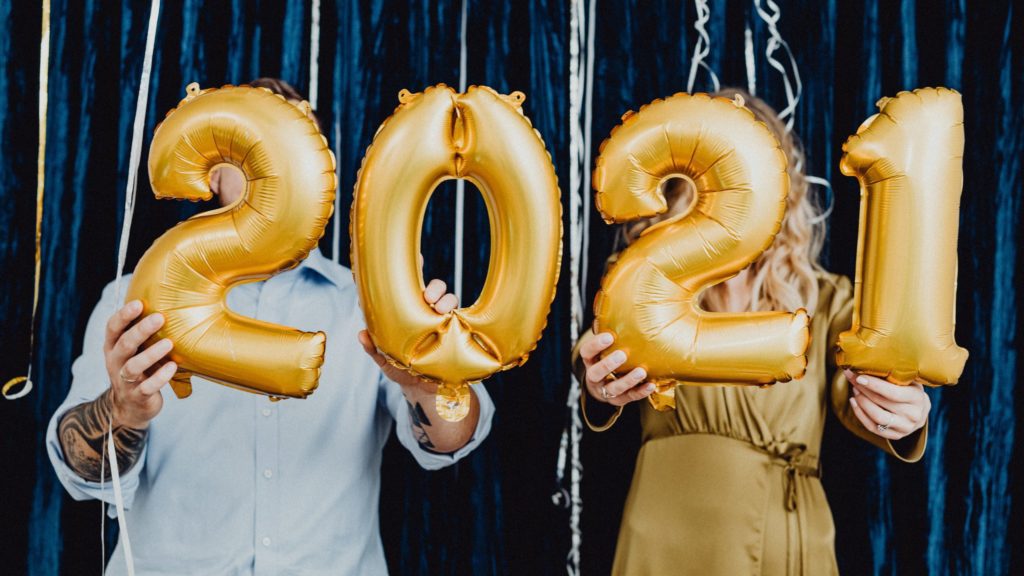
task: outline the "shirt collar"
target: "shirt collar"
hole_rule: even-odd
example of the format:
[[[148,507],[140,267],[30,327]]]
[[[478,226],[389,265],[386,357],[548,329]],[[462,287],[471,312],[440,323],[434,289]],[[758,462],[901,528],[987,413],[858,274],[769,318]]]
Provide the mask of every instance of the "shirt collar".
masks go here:
[[[342,286],[345,282],[343,278],[345,268],[324,257],[318,247],[309,252],[308,257],[301,263],[300,268],[319,275],[319,276],[337,286]]]

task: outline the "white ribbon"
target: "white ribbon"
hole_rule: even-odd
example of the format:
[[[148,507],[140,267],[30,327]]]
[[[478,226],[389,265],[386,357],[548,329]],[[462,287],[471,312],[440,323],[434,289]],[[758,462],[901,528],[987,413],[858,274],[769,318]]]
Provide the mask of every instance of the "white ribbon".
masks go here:
[[[706,28],[706,25],[710,18],[710,8],[707,0],[695,0],[695,6],[697,17],[694,24],[694,28],[698,35],[698,39],[695,45],[690,68],[687,85],[687,92],[692,94],[698,67],[704,68],[710,75],[715,92],[721,89],[718,77],[714,72],[703,60],[710,54],[710,38]]]
[[[802,94],[802,83],[797,62],[788,44],[781,36],[777,27],[781,16],[781,10],[774,0],[765,0],[767,10],[762,7],[761,0],[753,0],[754,6],[760,18],[766,23],[769,33],[769,38],[765,54],[769,64],[781,74],[786,96],[787,105],[779,113],[779,118],[786,121],[786,132],[791,131],[794,123],[796,110]],[[824,178],[805,174],[805,180],[812,185],[823,186],[828,199],[822,213],[812,219],[810,224],[816,224],[828,218],[834,209],[834,195],[830,182]],[[780,47],[785,51],[789,64],[788,68],[773,55]],[[747,44],[748,56],[748,75],[752,74],[753,66],[752,60],[753,51],[752,42]],[[798,171],[803,171],[805,166],[799,165],[794,168]],[[747,32],[749,40],[749,26]]]
[[[752,34],[749,24],[745,25],[745,48],[744,52],[745,60],[745,67],[747,78],[748,93],[753,96],[756,96],[756,72]]]
[[[126,187],[124,207],[124,215],[118,252],[118,261],[114,284],[113,312],[117,312],[121,299],[121,276],[123,276],[137,192],[137,183],[149,93],[153,54],[161,4],[160,0],[151,0],[151,9],[135,116]],[[116,509],[120,531],[120,538],[123,548],[128,576],[134,576],[134,565],[129,536],[124,510],[121,482],[112,435],[112,419],[106,431],[107,458],[110,462]],[[104,517],[101,523],[101,535],[105,533],[105,505],[103,509]]]
[[[802,93],[802,84],[796,61],[788,44],[781,36],[778,30],[777,25],[781,15],[781,10],[774,0],[765,0],[770,13],[761,6],[762,0],[753,0],[755,8],[759,16],[766,24],[770,35],[766,50],[766,58],[770,65],[781,74],[786,94],[787,104],[779,113],[779,118],[786,121],[786,128],[787,132],[792,129],[796,108]],[[788,58],[789,70],[773,55],[779,48],[783,48]],[[792,81],[790,77],[790,70],[792,74]]]
[[[319,54],[320,32],[320,0],[312,0],[311,15],[310,54],[309,81],[309,99],[310,105],[313,110],[317,110],[318,96],[318,68]]]
[[[592,87],[596,0],[590,0],[589,14],[585,13],[587,0],[573,0],[570,33],[570,109],[569,240],[571,308],[570,315],[570,345],[575,345],[582,327],[584,316],[584,295],[586,287],[586,247],[588,243],[592,96]],[[553,503],[570,509],[571,546],[566,561],[566,572],[571,576],[579,576],[582,533],[580,524],[582,511],[581,483],[583,467],[580,457],[580,445],[582,438],[582,423],[579,412],[580,384],[573,373],[566,402],[568,420],[561,436],[556,471],[557,490],[552,497]],[[586,61],[582,63],[581,46],[585,40],[587,48]],[[569,489],[564,486],[567,464],[569,459]]]
[[[461,177],[456,182],[456,204],[455,211],[454,267],[454,285],[452,291],[462,306],[463,257],[465,182]],[[461,7],[460,40],[460,53],[459,92],[464,93],[467,87],[467,40],[468,0],[462,0]]]

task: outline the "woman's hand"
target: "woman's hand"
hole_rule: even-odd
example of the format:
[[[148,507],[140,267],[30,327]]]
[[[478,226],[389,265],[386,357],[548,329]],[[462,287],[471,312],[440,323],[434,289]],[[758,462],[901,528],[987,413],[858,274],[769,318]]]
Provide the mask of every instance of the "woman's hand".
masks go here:
[[[631,402],[646,398],[656,389],[653,384],[645,383],[646,371],[639,366],[620,378],[608,381],[607,377],[627,360],[627,355],[620,349],[600,360],[599,355],[611,346],[614,339],[610,333],[593,334],[588,332],[583,336],[579,349],[581,358],[586,368],[584,383],[589,394],[596,400],[616,406],[621,406]]]
[[[931,403],[921,384],[916,382],[906,386],[897,385],[876,377],[863,374],[859,375],[851,370],[845,370],[846,377],[851,384],[853,396],[849,399],[855,415],[866,429],[879,436],[891,440],[899,440],[922,428],[927,421]]]

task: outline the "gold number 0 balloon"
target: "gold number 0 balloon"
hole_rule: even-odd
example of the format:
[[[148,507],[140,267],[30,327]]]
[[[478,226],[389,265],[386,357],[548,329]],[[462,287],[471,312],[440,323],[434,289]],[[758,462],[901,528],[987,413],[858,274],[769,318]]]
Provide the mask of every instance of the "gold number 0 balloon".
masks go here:
[[[801,377],[805,371],[809,316],[804,312],[709,313],[697,306],[700,291],[732,277],[755,260],[771,244],[783,218],[789,186],[785,156],[773,134],[738,101],[683,93],[644,106],[638,114],[628,113],[603,144],[594,175],[597,207],[607,223],[620,223],[665,212],[668,207],[661,186],[671,177],[690,179],[696,194],[690,211],[650,227],[623,252],[604,277],[595,302],[595,331],[610,331],[616,336],[616,348],[626,351],[629,361],[616,371],[621,374],[641,365],[663,393],[650,396],[653,406],[662,409],[674,404],[670,393],[676,383],[742,383],[763,385]]]
[[[489,88],[473,86],[461,94],[442,84],[419,93],[400,92],[398,109],[382,124],[365,156],[356,185],[351,217],[352,263],[368,328],[377,346],[394,365],[440,383],[436,407],[443,418],[454,421],[464,418],[469,409],[467,384],[477,382],[498,371],[521,365],[540,337],[555,290],[560,266],[561,210],[556,175],[543,142],[521,110],[522,93],[503,96]],[[478,301],[441,316],[423,301],[424,284],[418,260],[423,219],[429,198],[440,181],[463,177],[476,185],[483,195],[490,218],[491,252],[488,275]]]
[[[149,158],[150,179],[156,198],[210,200],[209,173],[222,164],[240,168],[248,184],[238,203],[191,217],[160,236],[140,259],[126,297],[143,301],[145,313],[161,312],[166,322],[153,339],[170,338],[175,346],[170,356],[180,368],[171,386],[180,398],[191,394],[190,372],[235,388],[276,397],[307,397],[317,386],[326,338],[322,332],[310,333],[240,316],[227,308],[225,298],[232,285],[266,279],[283,270],[295,267],[316,245],[331,214],[336,184],[333,155],[312,120],[298,107],[266,89],[243,86],[202,90],[192,83],[185,98],[155,130]]]
[[[959,93],[945,88],[925,88],[879,100],[880,113],[866,120],[844,145],[840,167],[843,174],[857,177],[861,186],[861,206],[852,330],[839,334],[837,364],[885,377],[902,385],[918,378],[933,384],[956,384],[969,354],[954,342],[958,215],[963,180],[962,159],[964,148],[963,109]]]

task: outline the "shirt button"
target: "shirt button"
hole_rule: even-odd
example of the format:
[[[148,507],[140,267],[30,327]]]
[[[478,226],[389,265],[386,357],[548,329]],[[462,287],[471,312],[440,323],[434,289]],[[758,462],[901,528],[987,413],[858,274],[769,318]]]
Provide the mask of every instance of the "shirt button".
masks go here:
[[[271,544],[271,539],[268,537],[263,537],[262,540],[262,545],[268,548]]]
[[[260,411],[264,417],[268,417],[271,415],[272,411],[270,408],[264,408]]]
[[[273,474],[271,469],[268,468],[263,471],[263,476],[268,479],[272,478]]]

